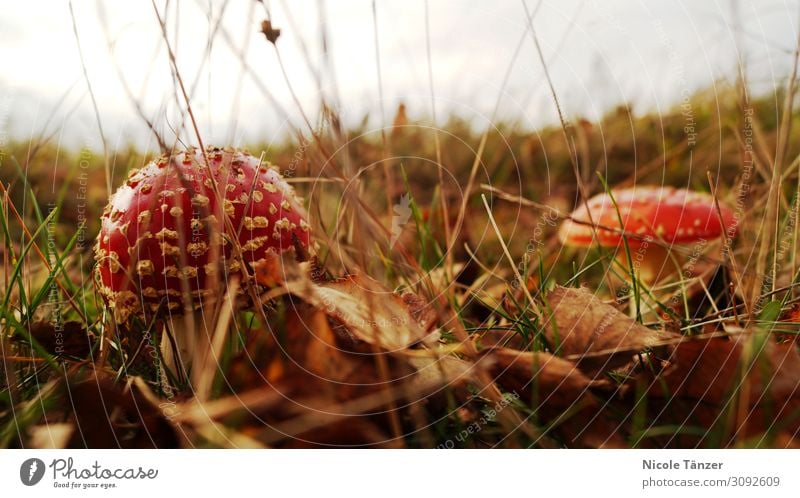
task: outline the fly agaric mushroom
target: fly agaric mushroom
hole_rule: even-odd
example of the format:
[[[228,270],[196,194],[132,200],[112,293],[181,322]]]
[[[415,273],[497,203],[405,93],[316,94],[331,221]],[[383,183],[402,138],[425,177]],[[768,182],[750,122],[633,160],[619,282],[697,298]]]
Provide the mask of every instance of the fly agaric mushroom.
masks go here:
[[[672,273],[676,266],[670,261],[672,246],[694,245],[702,250],[706,243],[722,236],[724,230],[729,230],[733,225],[733,212],[721,203],[718,210],[714,198],[708,194],[670,187],[648,186],[640,186],[612,191],[613,199],[606,193],[596,195],[575,210],[559,229],[559,239],[564,245],[582,247],[594,245],[594,233],[596,228],[597,241],[601,247],[617,247],[616,258],[628,268],[627,256],[623,247],[623,234],[627,240],[632,262],[641,281],[652,283]],[[685,255],[676,253],[672,255],[680,265],[684,264]]]
[[[196,310],[222,294],[220,285],[231,275],[242,275],[244,265],[255,265],[285,251],[305,252],[309,244],[309,226],[300,201],[275,168],[246,153],[231,149],[209,148],[206,153],[193,149],[174,155],[164,155],[140,169],[131,171],[126,182],[113,195],[102,216],[102,225],[95,248],[97,280],[100,292],[118,322],[127,323],[135,316],[145,320],[154,316],[162,318]],[[182,320],[173,322],[172,328],[183,365],[191,361],[201,328],[197,319],[194,332],[181,329]],[[167,363],[171,365],[170,345],[166,338],[161,341]]]

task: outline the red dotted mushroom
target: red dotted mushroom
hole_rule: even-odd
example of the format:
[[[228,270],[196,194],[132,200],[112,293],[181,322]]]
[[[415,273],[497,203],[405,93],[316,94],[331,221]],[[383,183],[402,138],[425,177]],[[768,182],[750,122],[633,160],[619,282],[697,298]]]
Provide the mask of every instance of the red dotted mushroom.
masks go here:
[[[642,281],[653,282],[672,273],[676,268],[670,260],[670,251],[673,246],[697,245],[702,250],[707,243],[722,236],[724,230],[734,230],[733,213],[729,208],[721,204],[718,212],[714,199],[711,195],[672,187],[639,186],[611,191],[617,207],[607,193],[596,195],[575,210],[559,229],[559,238],[564,245],[586,247],[595,244],[594,234],[595,228],[599,245],[618,248],[615,257],[627,267],[627,256],[622,245],[624,232],[631,255],[631,259],[637,274]],[[681,265],[686,255],[676,252],[671,256],[676,258]]]
[[[278,253],[294,250],[304,253],[309,244],[309,230],[304,209],[293,191],[275,168],[246,153],[231,149],[209,148],[205,154],[194,149],[171,156],[164,155],[140,169],[131,171],[127,180],[112,197],[102,216],[102,225],[95,248],[97,280],[100,292],[118,322],[127,323],[134,317],[145,319],[191,312],[225,294],[222,286],[230,275],[242,275],[244,265],[256,264]],[[182,331],[177,326],[172,329],[184,364],[190,361],[199,333]]]

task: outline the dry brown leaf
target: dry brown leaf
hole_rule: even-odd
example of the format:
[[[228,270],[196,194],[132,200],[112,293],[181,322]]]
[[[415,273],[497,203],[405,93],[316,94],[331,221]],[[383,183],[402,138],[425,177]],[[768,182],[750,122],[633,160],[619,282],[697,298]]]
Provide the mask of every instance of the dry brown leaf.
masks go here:
[[[30,325],[29,330],[31,336],[49,353],[54,356],[67,356],[79,358],[85,358],[89,356],[89,352],[95,343],[95,337],[82,322],[66,321],[58,330],[53,322],[37,322]],[[18,340],[20,337],[15,336]]]
[[[605,304],[586,289],[576,288],[556,287],[546,297],[550,313],[545,319],[547,339],[558,356],[574,357],[577,365],[584,371],[591,374],[615,369],[628,363],[635,354],[675,336],[671,334],[652,330],[638,323],[612,306]]]
[[[486,330],[473,336],[476,348],[480,349],[503,348],[508,348],[523,351],[531,349],[531,345],[532,339],[525,340],[521,334],[517,330],[510,328],[497,328]]]
[[[349,276],[338,280],[316,285],[309,281],[291,282],[286,284],[287,289],[293,294],[304,299],[344,325],[349,333],[356,339],[388,351],[402,350],[424,339],[427,334],[401,297],[386,289],[372,279],[362,276]]]
[[[776,401],[784,400],[794,397],[800,398],[800,357],[794,344],[777,344],[768,339],[764,344],[761,352],[750,369],[745,363],[745,349],[755,347],[749,342],[754,340],[754,335],[746,333],[730,339],[724,338],[698,339],[687,338],[676,345],[673,353],[667,360],[670,364],[659,378],[665,381],[668,390],[665,394],[690,398],[717,404],[725,401],[731,389],[742,383],[742,374],[748,379],[746,383],[750,388],[750,402],[756,402],[766,396]],[[656,392],[663,391],[661,382],[652,384],[652,390]],[[745,376],[741,368],[748,370]]]
[[[416,374],[411,382],[411,387],[422,386],[432,386],[437,385],[446,386],[464,397],[468,396],[465,386],[475,380],[475,365],[451,355],[436,356],[432,354],[428,357],[415,357],[409,359],[409,364],[416,369]]]
[[[501,348],[490,350],[483,360],[490,362],[489,371],[495,379],[503,388],[524,398],[529,397],[535,389],[538,399],[543,403],[561,410],[568,408],[586,396],[590,387],[596,387],[606,385],[603,381],[596,381],[587,377],[571,362],[544,352],[525,352]]]
[[[800,356],[794,343],[777,344],[769,338],[764,339],[753,333],[743,333],[729,340],[725,338],[699,339],[688,338],[676,345],[671,356],[665,360],[666,368],[655,378],[647,372],[642,374],[649,384],[648,395],[666,399],[684,406],[681,423],[699,424],[706,427],[725,422],[728,413],[736,413],[735,420],[730,420],[728,435],[753,436],[769,431],[788,431],[790,435],[800,429]]]
[[[391,417],[408,421],[410,406],[418,404],[427,404],[439,387],[453,383],[466,395],[465,385],[471,378],[468,371],[471,365],[451,356],[423,361],[425,350],[417,350],[394,354],[381,350],[354,353],[341,345],[348,341],[331,326],[339,322],[305,300],[292,300],[286,297],[283,316],[279,328],[271,331],[251,331],[244,351],[231,362],[226,378],[234,391],[245,394],[263,388],[278,393],[277,401],[261,408],[251,406],[245,411],[240,409],[238,396],[224,407],[239,431],[248,437],[265,445],[300,447],[319,445],[392,445],[384,434],[391,434],[389,421]],[[376,400],[365,409],[353,408],[355,412],[336,414],[350,404],[372,397]],[[399,401],[394,405],[383,399],[384,394]],[[396,296],[400,305],[406,305]],[[203,423],[194,419],[193,424]]]
[[[272,383],[289,379],[300,384],[296,392],[303,393],[308,385],[311,392],[327,392],[333,399],[342,400],[369,392],[409,377],[413,374],[413,369],[400,359],[388,354],[363,352],[355,354],[342,346],[343,338],[334,332],[328,316],[322,311],[302,301],[286,302],[284,322],[280,329],[270,332],[258,330],[252,331],[243,351],[233,359],[226,376],[232,388],[237,391],[249,390],[265,383]],[[376,354],[381,354],[386,364],[389,378],[383,379],[378,370]]]
[[[589,447],[625,447],[625,442],[617,432],[617,427],[598,412],[601,407],[591,390],[606,390],[610,387],[607,382],[590,379],[579,370],[574,363],[543,352],[524,352],[508,349],[499,348],[488,351],[483,361],[489,361],[488,369],[500,386],[530,403],[534,403],[534,408],[543,422],[553,422],[570,412],[568,417],[559,421],[556,431],[574,443]]]
[[[261,296],[266,302],[288,294],[316,307],[334,320],[334,331],[342,337],[349,338],[352,344],[338,344],[345,349],[352,349],[360,352],[372,349],[360,347],[358,343],[372,345],[389,352],[403,350],[432,336],[437,317],[435,310],[420,297],[410,292],[398,295],[370,277],[362,275],[350,275],[334,280],[328,280],[323,269],[314,260],[298,263],[291,250],[280,254],[274,254],[253,265],[255,278],[258,283],[270,290]]]
[[[176,448],[182,445],[182,439],[162,408],[151,403],[149,399],[135,386],[125,390],[107,375],[98,373],[84,380],[73,381],[65,387],[70,391],[64,395],[69,397],[74,412],[75,428],[69,441],[68,448]]]
[[[432,330],[436,324],[437,318],[437,313],[431,303],[410,291],[401,293],[400,298],[407,308],[412,317],[424,331],[428,332]]]

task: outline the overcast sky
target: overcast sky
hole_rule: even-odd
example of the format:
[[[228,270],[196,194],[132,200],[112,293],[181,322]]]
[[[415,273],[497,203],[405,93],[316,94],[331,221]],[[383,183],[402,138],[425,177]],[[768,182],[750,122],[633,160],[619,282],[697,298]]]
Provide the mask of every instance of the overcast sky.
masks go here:
[[[425,1],[376,1],[378,39],[376,44],[371,0],[265,2],[274,24],[283,30],[277,44],[293,90],[312,121],[318,109],[319,93],[311,68],[319,74],[328,100],[338,99],[344,119],[357,123],[369,112],[372,127],[391,120],[399,102],[407,103],[412,118],[432,120],[427,48],[429,43],[437,118],[442,121],[453,112],[482,126],[491,121],[496,102],[502,96],[496,119],[518,119],[528,128],[555,121],[556,116],[521,1],[430,0],[427,38]],[[741,1],[584,0],[526,0],[536,32],[567,115],[595,117],[619,102],[630,102],[637,113],[673,106],[684,93],[731,79],[736,66],[738,41],[745,57],[748,76],[755,89],[762,92],[781,82],[791,68],[791,55],[797,39],[798,1],[763,0]],[[266,14],[263,4],[247,1],[173,0],[167,10],[163,0],[156,1],[191,97],[206,142],[239,144],[278,138],[290,127],[302,127],[302,120],[278,64],[275,50],[258,30]],[[62,143],[98,143],[98,128],[67,1],[27,2],[0,0],[0,59],[3,63],[0,79],[0,132],[19,138],[55,131]],[[179,103],[160,26],[150,1],[83,1],[74,1],[74,15],[83,58],[103,128],[110,144],[148,144],[147,128],[124,89],[126,83],[147,117],[168,136],[179,123]],[[330,54],[327,66],[321,47],[322,32],[327,30]],[[379,47],[382,87],[379,83],[375,52]],[[207,40],[221,18],[210,48]],[[512,67],[507,86],[501,87],[508,68]]]

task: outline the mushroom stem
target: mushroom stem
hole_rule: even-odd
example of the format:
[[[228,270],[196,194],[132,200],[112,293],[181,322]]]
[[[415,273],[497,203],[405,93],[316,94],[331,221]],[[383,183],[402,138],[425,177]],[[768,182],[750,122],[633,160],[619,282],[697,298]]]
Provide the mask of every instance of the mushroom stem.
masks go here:
[[[209,342],[211,333],[202,312],[198,311],[170,317],[164,321],[165,330],[163,332],[161,343],[161,351],[164,364],[168,368],[182,379],[188,378],[188,373],[194,361],[202,358]]]
[[[670,255],[670,251],[657,244],[652,243],[638,247],[631,247],[630,252],[631,262],[633,265],[634,274],[640,282],[646,285],[651,286],[677,272],[678,270]],[[616,259],[626,271],[628,278],[631,274],[631,269],[624,248],[620,248],[615,255]]]
[[[712,244],[711,248],[706,247],[706,242],[698,243],[681,251],[671,251],[663,246],[654,244],[630,249],[634,272],[640,283],[650,288],[673,277],[678,281],[684,279],[689,280],[697,277],[704,265],[700,263],[702,259],[715,261],[721,259],[721,247],[717,244]],[[624,249],[620,249],[615,256],[617,260],[627,273],[626,283],[630,284],[630,268]],[[635,317],[635,302],[631,299],[630,314]],[[641,312],[653,311],[652,307],[645,307]],[[681,286],[679,292],[686,292]]]
[[[639,284],[650,288],[680,271],[673,258],[677,257],[678,265],[684,264],[679,256],[671,253],[668,249],[654,243],[644,243],[638,247],[630,247],[630,261],[633,266],[633,273],[624,248],[620,248],[615,255],[616,259],[626,271],[625,280],[631,286],[631,277],[635,276]],[[635,317],[637,310],[635,296],[631,296],[629,303],[629,312],[631,317]],[[656,309],[648,305],[639,308],[639,312],[643,314]]]

